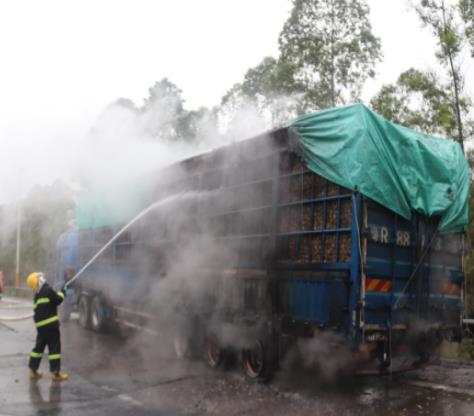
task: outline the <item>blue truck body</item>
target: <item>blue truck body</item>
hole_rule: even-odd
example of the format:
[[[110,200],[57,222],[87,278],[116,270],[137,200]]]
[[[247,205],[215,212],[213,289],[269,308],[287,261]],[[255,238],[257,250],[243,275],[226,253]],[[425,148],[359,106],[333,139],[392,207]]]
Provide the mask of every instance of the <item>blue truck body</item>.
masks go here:
[[[166,278],[171,262],[176,261],[183,238],[188,241],[206,230],[208,237],[234,255],[225,264],[193,271],[197,280],[201,275],[212,276],[208,296],[201,299],[206,308],[188,313],[197,316],[199,332],[206,333],[212,330],[205,326],[211,317],[243,327],[243,338],[259,337],[261,349],[272,349],[272,356],[281,357],[287,349],[285,340],[316,337],[321,330],[339,333],[349,349],[362,356],[378,359],[380,367],[388,366],[398,347],[402,353],[409,344],[419,358],[424,358],[438,346],[441,338],[456,338],[460,334],[464,280],[463,266],[464,238],[463,233],[439,234],[436,229],[440,218],[423,216],[414,212],[409,221],[355,191],[339,186],[311,172],[301,160],[297,146],[289,130],[281,129],[270,133],[183,161],[159,172],[151,182],[147,196],[148,203],[185,192],[202,192],[203,196],[172,208],[181,210],[185,217],[173,231],[171,215],[148,215],[125,231],[96,263],[91,266],[78,281],[77,304],[83,299],[84,325],[90,322],[93,299],[96,298],[96,320],[117,320],[133,326],[154,327],[155,312],[160,306],[149,285]],[[85,264],[124,224],[80,230],[78,264]]]
[[[77,229],[72,227],[59,236],[56,245],[56,257],[54,275],[54,288],[58,290],[62,289],[67,280],[69,280],[75,273],[78,269],[79,255],[79,233]],[[62,312],[62,320],[68,320],[73,309],[74,290],[71,288],[67,288],[66,295]]]
[[[79,233],[77,229],[71,228],[61,234],[56,243],[56,255],[55,286],[61,287],[65,282],[68,269],[72,269],[76,270],[78,265],[79,247]]]

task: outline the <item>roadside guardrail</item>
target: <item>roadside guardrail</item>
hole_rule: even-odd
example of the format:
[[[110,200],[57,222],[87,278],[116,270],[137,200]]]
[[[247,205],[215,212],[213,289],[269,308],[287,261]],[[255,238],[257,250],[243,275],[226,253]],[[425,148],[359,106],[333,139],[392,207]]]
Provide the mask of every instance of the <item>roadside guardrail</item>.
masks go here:
[[[34,293],[31,289],[27,288],[19,287],[5,286],[2,294],[6,295],[7,296],[19,297],[28,299],[32,299],[34,295]]]

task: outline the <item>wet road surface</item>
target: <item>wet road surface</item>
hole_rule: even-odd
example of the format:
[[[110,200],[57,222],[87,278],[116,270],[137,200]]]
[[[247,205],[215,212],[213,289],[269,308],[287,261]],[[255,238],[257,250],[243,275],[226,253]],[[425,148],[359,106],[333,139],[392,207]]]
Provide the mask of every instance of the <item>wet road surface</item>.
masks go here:
[[[49,415],[219,415],[347,415],[474,415],[474,368],[472,364],[446,360],[422,370],[391,377],[356,377],[336,383],[322,383],[314,372],[305,369],[278,372],[271,383],[261,384],[246,380],[237,367],[226,371],[212,371],[199,361],[180,361],[174,358],[169,341],[141,333],[126,338],[111,334],[98,334],[84,330],[74,321],[62,325],[63,357],[63,368],[70,373],[71,379],[65,383],[50,382],[46,359],[40,365],[45,377],[36,382],[28,381],[27,364],[28,356],[34,342],[35,332],[32,320],[0,322],[0,416]],[[30,312],[31,302],[3,298],[0,302],[0,316],[21,316]]]

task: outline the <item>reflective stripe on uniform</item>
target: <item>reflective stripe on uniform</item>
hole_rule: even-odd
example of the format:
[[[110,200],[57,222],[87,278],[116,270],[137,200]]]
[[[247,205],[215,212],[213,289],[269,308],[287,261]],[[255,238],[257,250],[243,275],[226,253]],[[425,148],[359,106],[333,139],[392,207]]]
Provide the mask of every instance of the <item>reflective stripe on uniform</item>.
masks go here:
[[[51,323],[55,322],[59,320],[58,315],[51,317],[47,319],[40,321],[35,324],[37,328],[38,327],[42,327]]]
[[[42,357],[42,353],[32,352],[31,352],[30,356],[33,358],[40,358]]]
[[[50,303],[50,299],[48,298],[39,298],[34,305],[34,309],[36,309],[37,306],[41,304],[43,304]]]
[[[64,299],[65,296],[64,293],[60,291],[61,292],[57,292],[57,295],[63,299]]]
[[[48,356],[49,360],[54,360],[59,359],[61,358],[61,354],[51,354]]]

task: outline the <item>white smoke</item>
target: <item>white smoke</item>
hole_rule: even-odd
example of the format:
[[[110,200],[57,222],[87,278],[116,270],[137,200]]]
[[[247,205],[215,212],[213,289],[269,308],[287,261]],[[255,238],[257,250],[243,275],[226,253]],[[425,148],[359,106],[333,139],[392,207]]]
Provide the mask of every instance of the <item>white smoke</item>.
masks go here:
[[[46,185],[61,180],[77,190],[85,186],[120,184],[124,178],[137,178],[177,161],[233,142],[251,137],[278,126],[295,116],[295,107],[298,97],[275,97],[269,102],[243,100],[211,110],[190,112],[183,109],[183,101],[179,102],[175,97],[156,93],[156,86],[150,89],[150,95],[141,107],[127,99],[120,99],[106,107],[91,126],[58,126],[59,134],[53,137],[46,136],[41,125],[27,124],[21,129],[0,131],[0,151],[3,157],[0,167],[0,205],[23,198],[34,185]],[[196,113],[187,121],[193,130],[193,137],[186,137],[187,132],[175,131],[176,119],[187,113]]]

